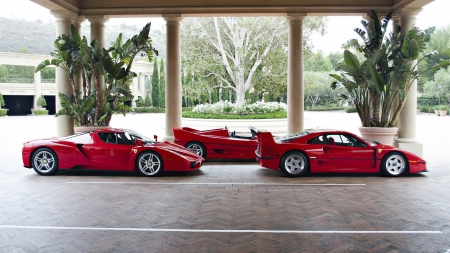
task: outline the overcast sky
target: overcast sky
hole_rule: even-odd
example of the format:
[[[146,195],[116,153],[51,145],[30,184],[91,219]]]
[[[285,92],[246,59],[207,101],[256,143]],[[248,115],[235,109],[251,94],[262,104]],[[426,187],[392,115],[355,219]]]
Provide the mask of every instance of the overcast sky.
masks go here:
[[[344,17],[329,17],[327,33],[324,37],[317,35],[313,36],[315,48],[315,50],[322,50],[326,55],[330,52],[341,51],[340,46],[349,39],[357,37],[356,33],[352,31],[356,27],[360,27],[361,16],[348,16]],[[0,16],[3,17],[23,19],[31,21],[35,21],[39,19],[46,23],[55,20],[48,10],[28,0],[0,0]],[[450,15],[447,14],[450,9],[450,0],[437,0],[424,7],[422,12],[418,15],[417,26],[422,29],[432,26],[441,27],[450,24]],[[119,23],[135,24],[139,27],[150,21],[153,28],[160,29],[165,25],[165,21],[161,18],[142,19],[144,18],[134,19],[111,19],[108,23]]]

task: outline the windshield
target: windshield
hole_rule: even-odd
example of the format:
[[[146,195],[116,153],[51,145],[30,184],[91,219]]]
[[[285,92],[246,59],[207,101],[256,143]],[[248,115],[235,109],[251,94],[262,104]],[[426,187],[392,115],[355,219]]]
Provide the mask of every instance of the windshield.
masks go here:
[[[375,146],[379,144],[381,144],[375,141],[371,140],[370,140],[363,138],[366,142],[370,143],[371,146]]]
[[[142,140],[144,143],[145,144],[152,144],[156,143],[154,140],[147,137],[134,131],[127,129],[125,131],[124,129],[124,134],[127,139],[131,141],[138,139]]]

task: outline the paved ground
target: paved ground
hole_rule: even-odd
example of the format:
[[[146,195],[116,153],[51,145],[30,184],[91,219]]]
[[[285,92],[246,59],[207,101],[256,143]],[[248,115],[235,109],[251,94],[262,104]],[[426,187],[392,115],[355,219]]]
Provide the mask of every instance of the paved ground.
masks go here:
[[[53,136],[55,132],[55,119],[51,116],[0,117],[0,236],[0,252],[443,252],[450,253],[450,163],[447,159],[450,137],[448,133],[450,117],[419,115],[417,124],[418,136],[424,144],[424,154],[430,172],[398,178],[389,178],[363,174],[339,175],[312,175],[300,178],[286,178],[281,172],[264,169],[254,162],[207,162],[199,172],[166,174],[156,178],[145,178],[132,173],[90,172],[67,172],[47,177],[39,176],[34,171],[22,168],[21,147],[23,142],[32,139]],[[358,119],[356,115],[339,112],[308,112],[306,116],[311,127],[343,129],[357,133]],[[112,126],[129,127],[149,136],[153,134],[164,135],[162,114],[115,116]]]

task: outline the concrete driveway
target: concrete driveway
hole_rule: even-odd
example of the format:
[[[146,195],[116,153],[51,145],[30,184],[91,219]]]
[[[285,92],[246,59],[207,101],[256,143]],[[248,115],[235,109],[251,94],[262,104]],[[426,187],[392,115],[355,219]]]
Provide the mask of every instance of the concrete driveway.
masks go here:
[[[196,173],[167,173],[155,178],[146,178],[134,173],[100,172],[61,172],[54,176],[39,176],[34,171],[22,167],[21,154],[22,143],[32,139],[54,136],[56,120],[51,116],[32,116],[0,117],[0,234],[0,252],[443,252],[450,252],[450,175],[448,155],[450,117],[440,117],[424,114],[417,117],[418,138],[424,143],[424,157],[427,161],[429,172],[397,178],[387,178],[376,175],[358,174],[341,175],[331,174],[311,175],[299,178],[287,178],[280,172],[262,168],[255,162],[208,162]],[[164,136],[164,114],[142,114],[113,117],[112,126],[130,128],[148,136],[155,134]],[[357,133],[358,115],[339,112],[306,112],[310,127],[342,129]]]

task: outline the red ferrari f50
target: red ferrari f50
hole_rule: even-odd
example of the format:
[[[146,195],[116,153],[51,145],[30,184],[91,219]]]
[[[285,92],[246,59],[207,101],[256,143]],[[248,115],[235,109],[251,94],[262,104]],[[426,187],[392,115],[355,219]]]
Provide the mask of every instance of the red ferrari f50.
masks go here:
[[[286,175],[294,177],[303,175],[308,171],[312,173],[321,172],[344,172],[367,173],[377,173],[381,171],[390,176],[399,176],[405,173],[416,173],[426,171],[426,162],[418,156],[401,149],[371,141],[361,138],[351,133],[343,131],[324,130],[314,131],[311,130],[274,139],[270,132],[258,131],[258,146],[255,152],[257,156],[257,160],[263,167],[275,170],[281,169]]]
[[[22,155],[24,167],[29,168],[33,168],[39,175],[48,175],[56,173],[60,169],[90,169],[97,170],[138,171],[145,176],[155,176],[159,174],[163,171],[191,171],[198,170],[205,159],[181,146],[168,142],[157,142],[131,130],[119,129],[104,129],[77,134],[68,137],[43,139],[31,141],[24,143],[22,151]]]

